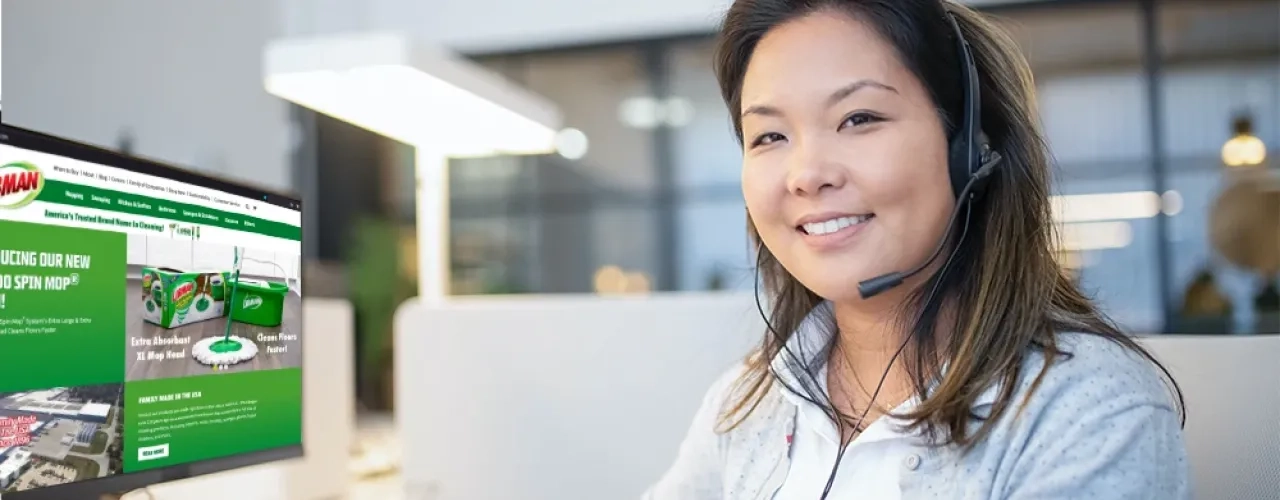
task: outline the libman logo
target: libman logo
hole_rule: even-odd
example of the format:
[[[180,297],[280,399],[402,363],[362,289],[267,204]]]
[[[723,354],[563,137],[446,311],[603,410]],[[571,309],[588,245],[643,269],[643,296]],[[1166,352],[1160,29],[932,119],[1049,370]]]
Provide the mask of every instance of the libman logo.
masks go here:
[[[187,281],[176,287],[172,294],[172,299],[176,310],[181,311],[187,310],[190,306],[194,297],[195,283],[191,281]]]
[[[261,296],[257,295],[248,295],[242,303],[242,310],[251,310],[259,308],[263,304],[263,300]]]
[[[12,162],[0,166],[0,209],[15,209],[24,207],[34,201],[44,187],[44,175],[36,165],[26,162]]]

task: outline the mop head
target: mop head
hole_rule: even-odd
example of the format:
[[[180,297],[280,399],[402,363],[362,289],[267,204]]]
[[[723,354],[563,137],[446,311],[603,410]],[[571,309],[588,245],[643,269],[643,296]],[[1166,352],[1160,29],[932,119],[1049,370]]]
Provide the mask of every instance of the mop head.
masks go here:
[[[259,351],[254,341],[237,336],[231,336],[225,340],[222,336],[205,338],[199,341],[192,347],[192,355],[195,360],[203,364],[219,368],[224,368],[253,359]]]

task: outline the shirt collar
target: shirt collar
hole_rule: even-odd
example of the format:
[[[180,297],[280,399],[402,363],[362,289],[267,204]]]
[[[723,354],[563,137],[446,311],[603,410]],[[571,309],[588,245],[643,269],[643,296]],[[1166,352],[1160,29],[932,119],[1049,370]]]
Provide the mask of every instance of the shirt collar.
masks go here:
[[[806,385],[818,384],[817,388],[824,394],[827,389],[826,378],[827,372],[824,357],[828,354],[826,345],[835,334],[833,306],[829,301],[823,301],[808,314],[785,344],[783,349],[771,359],[771,366],[781,382],[799,391]],[[985,389],[975,400],[973,406],[974,410],[994,404],[1000,391],[1000,384],[993,384]],[[812,404],[788,390],[782,390],[783,395],[793,404],[802,407]],[[809,370],[813,375],[812,380],[802,375],[804,370]],[[941,373],[946,374],[949,362],[943,364]],[[917,398],[913,398],[907,404],[914,405]]]

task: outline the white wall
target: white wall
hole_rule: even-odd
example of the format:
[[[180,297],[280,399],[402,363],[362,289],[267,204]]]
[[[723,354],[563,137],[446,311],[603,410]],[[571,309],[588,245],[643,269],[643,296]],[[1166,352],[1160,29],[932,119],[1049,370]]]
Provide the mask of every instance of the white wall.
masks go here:
[[[135,152],[273,188],[286,189],[291,185],[288,164],[289,139],[286,106],[262,90],[261,54],[264,43],[280,33],[279,10],[275,0],[115,0],[20,0],[4,2],[7,26],[4,30],[6,79],[10,92],[4,108],[5,122],[87,142],[114,147],[123,129],[135,134]]]
[[[395,321],[396,412],[403,455],[401,469],[408,498],[597,500],[637,497],[670,466],[695,410],[710,384],[760,340],[765,330],[749,294],[673,294],[602,298],[586,295],[460,298],[432,306],[411,299],[400,306]],[[476,361],[483,359],[484,369],[476,369]]]

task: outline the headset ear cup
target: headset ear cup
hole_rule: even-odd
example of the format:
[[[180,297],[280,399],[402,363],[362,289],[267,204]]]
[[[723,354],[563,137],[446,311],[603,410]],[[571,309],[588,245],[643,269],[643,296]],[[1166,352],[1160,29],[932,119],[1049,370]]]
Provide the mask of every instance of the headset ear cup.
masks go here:
[[[963,132],[950,142],[949,161],[949,174],[954,196],[958,197],[965,187],[976,173],[979,168],[993,161],[1002,161],[1002,156],[994,150],[987,135],[983,131],[978,131],[974,139],[975,147],[969,149]],[[974,195],[980,195],[989,179],[989,175],[977,181],[973,189]]]

